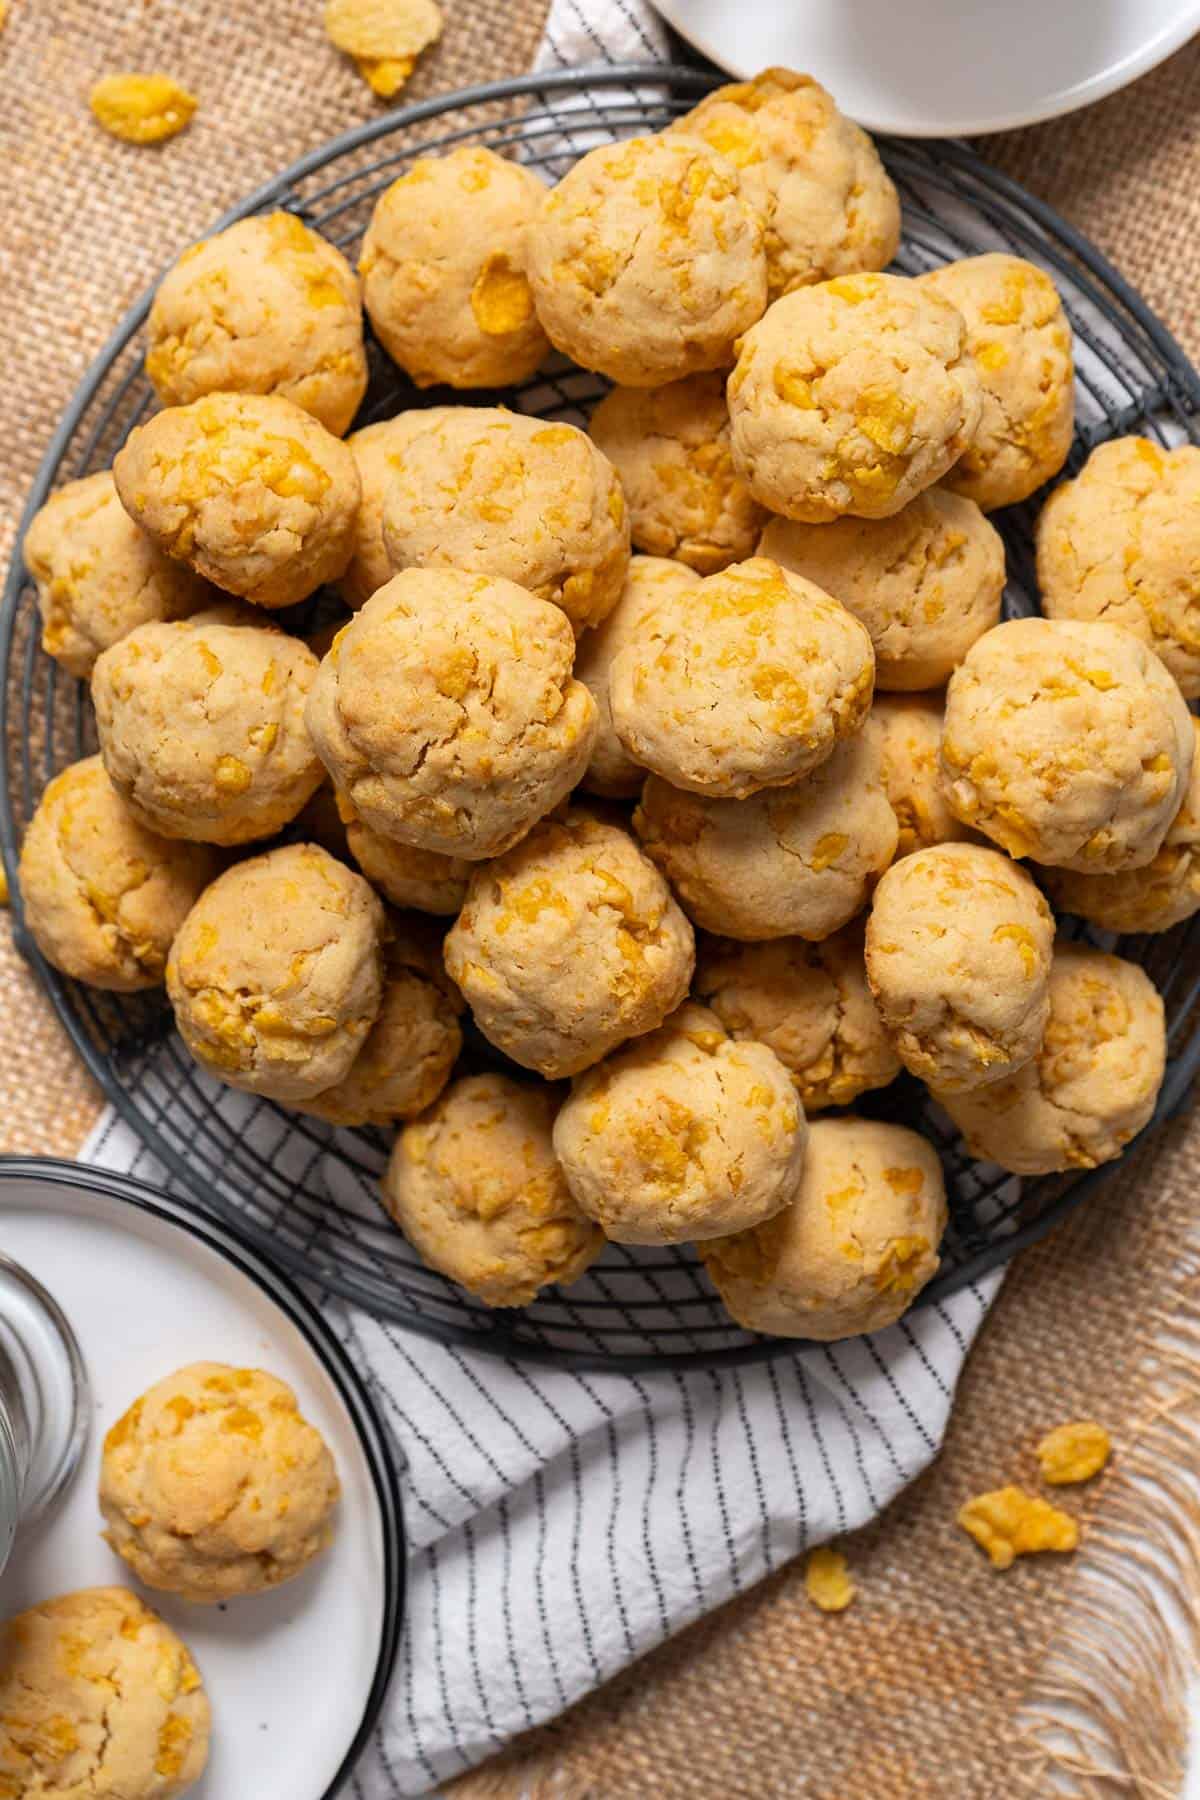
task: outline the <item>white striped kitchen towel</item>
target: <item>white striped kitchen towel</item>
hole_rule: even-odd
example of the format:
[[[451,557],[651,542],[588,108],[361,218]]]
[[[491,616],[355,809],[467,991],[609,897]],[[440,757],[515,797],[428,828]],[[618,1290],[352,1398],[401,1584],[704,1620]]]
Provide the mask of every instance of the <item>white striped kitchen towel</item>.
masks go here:
[[[429,1342],[335,1301],[326,1310],[359,1368],[369,1378],[397,1446],[410,1544],[408,1616],[400,1660],[384,1715],[350,1789],[361,1800],[388,1800],[425,1793],[501,1748],[513,1735],[554,1715],[663,1640],[814,1544],[865,1524],[931,1461],[942,1439],[962,1364],[1001,1278],[997,1275],[885,1333],[740,1369],[643,1376],[579,1375],[510,1363]],[[554,0],[539,63],[543,67],[662,58],[665,34],[642,0]],[[82,1157],[168,1187],[172,1181],[127,1126],[110,1113],[95,1131]],[[277,1164],[287,1154],[277,1114],[226,1092],[221,1109],[244,1105],[245,1130]]]

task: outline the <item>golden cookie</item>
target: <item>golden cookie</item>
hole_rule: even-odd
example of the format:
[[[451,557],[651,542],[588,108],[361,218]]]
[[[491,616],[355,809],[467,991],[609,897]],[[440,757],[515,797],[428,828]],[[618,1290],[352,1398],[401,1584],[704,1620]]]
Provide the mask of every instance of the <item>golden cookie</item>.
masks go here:
[[[975,834],[957,818],[951,810],[941,782],[939,760],[943,721],[942,694],[888,694],[876,696],[865,730],[877,739],[881,752],[884,787],[899,828],[896,856],[905,857],[915,850],[951,841],[978,841]]]
[[[1152,1116],[1164,1073],[1166,1046],[1162,1000],[1141,967],[1084,945],[1060,942],[1056,947],[1049,980],[1049,1020],[1040,1052],[1011,1078],[970,1093],[938,1097],[966,1139],[970,1153],[1019,1174],[1033,1175],[1093,1167],[1116,1158]]]
[[[1005,577],[1004,543],[974,502],[935,486],[914,498],[895,516],[880,520],[846,517],[820,526],[776,518],[767,523],[758,552],[810,581],[841,602],[869,630],[875,654],[877,687],[887,690],[918,690],[943,685],[978,638],[999,621]]]
[[[943,1093],[963,1091],[1003,1079],[1029,1061],[1039,1050],[1048,1015],[1048,981],[1055,926],[1048,906],[1027,872],[998,852],[975,844],[950,843],[919,851],[894,864],[879,882],[867,923],[865,949],[868,978],[881,1016],[906,1067]]]
[[[355,610],[392,577],[393,567],[384,542],[383,513],[385,494],[391,481],[401,468],[407,448],[414,438],[434,425],[452,408],[415,408],[355,431],[345,440],[355,459],[361,483],[361,503],[354,522],[352,555],[338,586],[347,605]]]
[[[1153,860],[1185,796],[1195,748],[1195,733],[1180,691],[1155,654],[1130,632],[1108,623],[1022,618],[999,625],[976,642],[948,686],[941,752],[942,777],[949,804],[958,817],[1018,857],[1090,873],[1142,867]]]
[[[573,810],[560,819],[542,821],[514,849],[474,873],[464,906],[445,941],[446,966],[487,1038],[513,1060],[553,1080],[585,1069],[624,1041],[656,1028],[686,995],[694,964],[694,935],[661,876],[627,833]]]
[[[615,1242],[665,1244],[709,1238],[752,1226],[786,1206],[797,1190],[808,1128],[788,1071],[766,1045],[732,1040],[712,1012],[689,1001],[656,1030],[579,1077],[554,1124],[554,1147],[576,1202]]]
[[[571,675],[575,638],[562,611],[509,581],[447,569],[411,569],[400,572],[357,612],[322,663],[307,708],[307,726],[314,745],[340,790],[367,828],[416,847],[470,860],[486,859],[513,845],[576,784],[587,766],[597,727],[596,705],[587,689]]]
[[[98,755],[66,767],[45,789],[22,843],[19,881],[25,922],[46,959],[59,970],[92,986],[124,992],[155,986],[162,981],[170,944],[192,905],[219,870],[215,854],[205,846],[170,841],[147,830],[129,811],[110,780]]]
[[[549,352],[549,343],[537,318],[527,273],[529,229],[547,191],[532,171],[481,146],[461,146],[445,155],[421,157],[378,198],[365,235],[359,264],[365,309],[383,346],[420,388],[438,383],[464,388],[517,386],[531,377]]]
[[[337,437],[347,431],[367,387],[367,370],[359,295],[353,271],[338,249],[288,211],[243,219],[188,250],[160,281],[147,322],[146,372],[163,406],[183,406],[216,392],[282,396],[298,405]]]
[[[426,850],[383,836],[353,817],[346,827],[347,847],[366,878],[395,906],[448,917],[458,913],[463,903],[473,865],[464,859]]]
[[[102,756],[113,783],[140,824],[165,836],[231,846],[270,836],[294,818],[322,782],[323,772],[304,728],[304,707],[317,673],[317,660],[302,642],[270,627],[227,623],[203,614],[187,622],[142,624],[99,658],[93,675],[92,692]]]
[[[627,386],[654,387],[702,370],[726,368],[733,362],[735,340],[762,314],[768,294],[762,217],[743,192],[736,167],[698,138],[673,133],[605,145],[584,155],[548,195],[531,229],[529,274],[539,318],[551,342],[574,361]]]
[[[787,786],[824,761],[839,740],[859,730],[870,706],[875,662],[867,632],[845,608],[813,585],[764,558],[754,558],[665,597],[612,662],[609,689],[614,728],[630,757],[674,786],[715,797],[745,798],[763,788]]]
[[[285,1382],[262,1370],[199,1361],[156,1382],[111,1426],[104,1440],[99,1496],[108,1542],[146,1586],[201,1603],[214,1603],[272,1588],[298,1575],[330,1542],[339,1486],[334,1460],[319,1432],[300,1415],[294,1392]]]
[[[1097,446],[1076,478],[1059,486],[1047,500],[1038,522],[1037,572],[1044,613],[1054,619],[1101,620],[1133,631],[1158,654],[1188,699],[1200,693],[1200,447],[1188,444],[1167,452],[1145,438],[1130,437]]]
[[[781,1336],[830,1341],[884,1329],[900,1318],[938,1269],[938,1246],[948,1220],[944,1180],[938,1157],[929,1142],[902,1126],[849,1117],[814,1122],[797,1195],[791,1204],[759,1227],[700,1246],[705,1267],[732,1318],[747,1329]]]
[[[120,500],[133,519],[167,555],[185,563],[223,589],[271,610],[293,604],[342,574],[352,553],[354,524],[360,500],[360,483],[352,452],[291,400],[275,395],[212,393],[191,405],[169,408],[135,429],[115,458],[113,471]]]
[[[864,907],[877,880],[893,859],[898,827],[883,786],[881,757],[874,737],[861,733],[842,742],[818,768],[788,788],[766,790],[743,800],[715,799],[675,789],[653,776],[647,780],[633,824],[646,852],[671,881],[691,919],[707,930],[744,940],[797,936],[816,941],[829,936]]]
[[[603,1235],[575,1204],[554,1154],[550,1133],[556,1103],[551,1089],[521,1086],[498,1073],[466,1077],[449,1088],[430,1112],[401,1130],[382,1184],[386,1208],[423,1260],[490,1306],[523,1306],[532,1301],[543,1286],[574,1282],[604,1248]]]
[[[979,377],[966,351],[964,320],[953,306],[919,283],[894,275],[866,274],[840,277],[784,296],[741,340],[737,364],[728,385],[734,463],[757,499],[772,512],[810,523],[825,523],[848,513],[871,519],[892,516],[949,470],[975,436],[982,404]]]
[[[752,555],[766,515],[733,468],[724,377],[710,371],[654,388],[613,388],[593,411],[589,428],[592,438],[617,469],[629,510],[633,543],[656,557],[675,558],[701,574],[712,573]]]
[[[205,1070],[231,1085],[287,1103],[308,1100],[344,1079],[376,1020],[382,1001],[382,906],[364,879],[314,845],[290,845],[236,864],[204,892],[175,938],[167,968],[167,986],[177,1025],[188,1049]]]
[[[120,1586],[82,1590],[34,1606],[0,1625],[0,1794],[16,1800],[174,1800],[203,1776],[208,1754],[212,1715],[201,1677],[184,1643],[136,1595]]]
[[[69,483],[54,493],[33,517],[22,544],[25,566],[35,581],[43,628],[42,648],[73,675],[87,681],[99,654],[145,621],[182,619],[213,600],[213,590],[194,573],[163,554],[130,518],[119,501],[110,470]]]

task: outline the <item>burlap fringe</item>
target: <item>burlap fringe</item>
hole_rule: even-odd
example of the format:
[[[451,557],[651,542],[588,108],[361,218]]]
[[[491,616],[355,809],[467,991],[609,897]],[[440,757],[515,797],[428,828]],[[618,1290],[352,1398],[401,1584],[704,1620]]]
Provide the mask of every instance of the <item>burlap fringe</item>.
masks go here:
[[[1094,1800],[1133,1796],[1140,1800],[1177,1800],[1183,1789],[1189,1738],[1189,1690],[1200,1666],[1200,1286],[1193,1280],[1176,1311],[1147,1321],[1155,1403],[1130,1447],[1120,1450],[1096,1504],[1097,1522],[1085,1535],[1073,1592],[1062,1624],[1020,1716],[1018,1746],[1022,1789],[1044,1800],[1056,1794]]]

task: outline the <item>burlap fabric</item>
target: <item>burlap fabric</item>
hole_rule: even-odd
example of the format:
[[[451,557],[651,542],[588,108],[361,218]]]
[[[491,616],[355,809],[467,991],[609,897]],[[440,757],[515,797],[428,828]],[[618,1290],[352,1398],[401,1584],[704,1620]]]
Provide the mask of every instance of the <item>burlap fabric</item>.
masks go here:
[[[1194,1438],[1186,1390],[1195,1383],[1198,1329],[1186,1288],[1200,1251],[1194,1170],[1200,1125],[1177,1124],[1052,1239],[1018,1263],[966,1369],[948,1442],[934,1469],[848,1547],[860,1593],[855,1607],[834,1619],[814,1613],[792,1568],[670,1643],[492,1767],[456,1784],[460,1800],[537,1793],[569,1800],[811,1795],[823,1800],[989,1800],[1015,1792],[1059,1792],[1031,1733],[1044,1700],[1090,1701],[1085,1732],[1066,1745],[1076,1792],[1162,1796],[1179,1792],[1181,1665],[1147,1609],[1138,1542],[1149,1532],[1183,1614],[1195,1608]],[[350,67],[325,42],[315,0],[14,0],[0,47],[0,383],[6,429],[0,472],[0,555],[8,558],[25,489],[62,405],[115,320],[168,256],[247,189],[376,106]],[[1147,296],[1193,354],[1200,354],[1200,187],[1192,117],[1200,91],[1200,44],[1133,88],[1080,116],[987,142],[983,151],[1085,229]],[[1090,1413],[1106,1420],[1118,1445],[1111,1478],[1068,1502],[1087,1516],[1091,1559],[1042,1559],[997,1576],[952,1523],[964,1496],[1011,1479],[1033,1480],[1032,1442],[1050,1423]],[[0,1148],[68,1155],[101,1107],[8,939],[0,943]],[[539,36],[545,0],[447,0],[448,32],[409,86],[413,96],[527,68]],[[102,137],[86,115],[87,86],[104,69],[163,66],[203,97],[192,131],[159,151],[131,150]],[[1099,1580],[1106,1573],[1141,1610],[1119,1631]]]

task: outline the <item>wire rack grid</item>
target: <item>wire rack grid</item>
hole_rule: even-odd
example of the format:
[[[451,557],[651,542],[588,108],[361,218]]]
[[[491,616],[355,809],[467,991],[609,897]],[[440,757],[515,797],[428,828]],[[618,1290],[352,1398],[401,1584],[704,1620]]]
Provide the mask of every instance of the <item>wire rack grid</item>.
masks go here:
[[[613,1245],[582,1281],[515,1312],[493,1312],[423,1265],[384,1215],[375,1195],[388,1144],[374,1131],[338,1131],[218,1086],[196,1069],[174,1033],[162,995],[109,996],[63,978],[41,958],[22,923],[15,867],[21,836],[48,778],[97,746],[87,694],[40,651],[36,597],[21,568],[19,539],[0,612],[1,843],[13,893],[16,937],[44,984],[75,1046],[111,1101],[169,1172],[287,1269],[426,1336],[543,1363],[620,1371],[739,1364],[795,1347],[744,1332],[730,1322],[691,1249],[640,1250]],[[1069,473],[1098,441],[1136,430],[1168,443],[1200,439],[1200,379],[1163,326],[1101,255],[1051,211],[956,143],[882,141],[881,149],[904,202],[904,238],[896,266],[908,274],[987,249],[1009,249],[1046,267],[1062,292],[1077,343],[1078,427]],[[591,146],[665,126],[716,82],[696,68],[630,66],[547,73],[477,88],[389,113],[333,141],[248,197],[215,224],[286,206],[353,257],[377,196],[419,155],[476,143],[518,158],[553,182]],[[1008,1259],[1088,1198],[1110,1170],[1018,1183],[974,1162],[916,1083],[902,1079],[859,1109],[918,1125],[940,1149],[952,1208],[940,1272],[918,1303],[934,1304]],[[55,485],[107,466],[128,433],[154,406],[142,363],[141,336],[151,296],[147,293],[119,325],[64,414],[31,492],[21,531]],[[1152,1129],[1181,1103],[1200,1060],[1194,1017],[1200,984],[1200,921],[1161,936],[1123,940],[1120,951],[1145,965],[1167,1001],[1171,1061]],[[559,360],[519,391],[469,396],[583,424],[605,381]],[[359,423],[464,397],[435,389],[418,392],[370,341],[370,382]],[[1036,610],[1032,544],[1036,503],[995,516],[1008,549],[1008,613]],[[488,1047],[475,1037],[467,1060],[488,1060]]]

